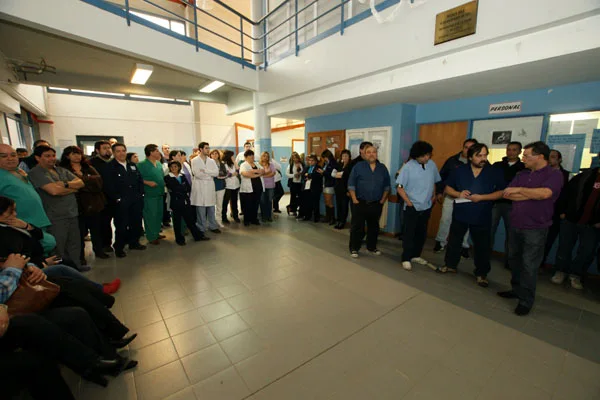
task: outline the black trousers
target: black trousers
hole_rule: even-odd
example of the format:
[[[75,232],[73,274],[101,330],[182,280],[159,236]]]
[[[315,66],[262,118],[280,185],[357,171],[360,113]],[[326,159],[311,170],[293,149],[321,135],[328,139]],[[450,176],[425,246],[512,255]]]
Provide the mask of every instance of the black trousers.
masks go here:
[[[185,238],[182,231],[182,221],[184,221],[187,227],[190,231],[194,239],[197,240],[201,238],[203,234],[198,228],[196,224],[196,213],[194,207],[190,205],[182,208],[172,208],[173,223],[176,241],[178,243],[185,243]]]
[[[113,241],[113,236],[112,221],[114,217],[115,211],[115,205],[111,203],[107,203],[104,209],[100,214],[100,223],[101,239],[104,246],[108,246],[112,245]]]
[[[35,352],[26,350],[17,352],[0,352],[0,375],[2,378],[2,399],[22,398],[18,396],[22,390],[26,390],[34,400],[56,399],[67,400],[74,400],[75,398],[64,380],[56,363],[49,359]]]
[[[167,209],[167,199],[166,195],[167,194],[163,195],[163,218],[162,223],[165,224],[165,225],[170,223],[171,221],[171,214]]]
[[[139,244],[139,239],[141,235],[142,218],[144,205],[143,198],[136,200],[131,200],[125,199],[115,205],[115,210],[114,217],[116,238],[114,246],[115,250],[123,250],[125,245],[135,245]]]
[[[299,211],[300,216],[306,219],[312,219],[316,222],[319,222],[321,216],[320,213],[320,209],[321,191],[303,190],[301,194],[300,213]]]
[[[379,221],[382,211],[382,204],[378,201],[368,202],[360,200],[358,204],[353,204],[352,213],[349,247],[350,251],[359,251],[365,234],[365,222],[367,227],[367,249],[371,251],[377,249],[377,242],[380,229],[379,225]]]
[[[336,203],[336,219],[338,223],[346,223],[348,218],[349,206],[350,197],[347,194],[345,188],[343,189],[336,189],[335,193]]]
[[[428,222],[431,214],[431,208],[423,211],[418,211],[413,207],[409,207],[407,206],[404,212],[403,246],[402,262],[409,261],[413,258],[420,257],[426,240]]]
[[[55,277],[48,280],[60,286],[61,290],[59,294],[52,304],[52,308],[69,307],[82,307],[92,318],[99,331],[103,334],[105,338],[116,340],[121,339],[129,330],[111,313],[109,309],[114,303],[114,297],[106,294],[99,288],[95,285],[82,280],[75,280],[65,277]]]
[[[300,198],[302,190],[302,184],[300,183],[293,183],[293,181],[290,185],[290,202],[288,206],[289,210],[290,213],[296,212],[300,206]]]
[[[491,229],[490,225],[476,225],[464,223],[453,218],[451,224],[445,257],[445,262],[446,266],[456,269],[461,259],[462,243],[465,235],[469,230],[474,246],[474,254],[475,276],[487,277],[487,275],[491,269],[490,261],[492,244],[491,243]]]
[[[79,221],[79,227],[81,239],[81,245],[80,260],[85,259],[85,243],[84,239],[89,230],[90,233],[93,250],[96,254],[103,252],[104,243],[102,239],[102,216],[101,212],[96,214],[87,216],[81,215],[78,217]]]
[[[221,217],[223,221],[227,220],[227,216],[228,204],[230,204],[231,208],[231,214],[234,219],[239,219],[238,202],[239,188],[237,189],[226,189],[223,200],[222,213]]]
[[[80,307],[65,307],[67,308],[50,309],[38,314],[21,315],[12,317],[7,331],[0,341],[0,353],[7,352],[20,348],[34,352],[56,362],[60,362],[80,374],[91,368],[100,356],[110,359],[115,358],[116,350],[105,349],[104,341],[95,326],[88,313]]]
[[[258,210],[262,193],[252,193],[240,193],[240,198],[242,210],[244,218],[244,224],[247,225],[251,223],[258,223]]]
[[[275,187],[273,201],[273,209],[279,211],[279,202],[283,196],[284,196],[285,192],[281,183],[281,181],[275,183]]]

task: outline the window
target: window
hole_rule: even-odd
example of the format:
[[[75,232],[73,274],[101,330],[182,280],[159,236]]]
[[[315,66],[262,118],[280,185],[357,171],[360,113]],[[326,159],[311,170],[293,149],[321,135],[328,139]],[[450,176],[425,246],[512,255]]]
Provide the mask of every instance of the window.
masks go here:
[[[186,28],[184,23],[180,21],[176,20],[169,19],[137,11],[131,11],[130,9],[130,13],[162,27],[170,30],[183,36],[186,36]]]
[[[598,154],[598,150],[591,148],[593,134],[595,129],[600,129],[600,111],[587,112],[563,114],[555,114],[550,116],[547,141],[551,147],[561,151],[563,158],[563,167],[568,170],[576,173],[581,168],[589,168]],[[585,139],[576,141],[577,135],[585,135]],[[569,141],[569,135],[574,139]]]
[[[10,145],[14,148],[21,147],[26,147],[26,141],[22,140],[22,136],[20,130],[18,121],[12,117],[6,116],[6,122],[9,134]]]

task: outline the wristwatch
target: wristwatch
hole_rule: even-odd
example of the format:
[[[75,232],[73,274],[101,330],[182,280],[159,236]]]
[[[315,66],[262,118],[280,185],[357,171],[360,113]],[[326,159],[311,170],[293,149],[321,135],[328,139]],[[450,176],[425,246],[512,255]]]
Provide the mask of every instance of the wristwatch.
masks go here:
[[[65,188],[69,188],[69,182],[64,182],[64,186]]]

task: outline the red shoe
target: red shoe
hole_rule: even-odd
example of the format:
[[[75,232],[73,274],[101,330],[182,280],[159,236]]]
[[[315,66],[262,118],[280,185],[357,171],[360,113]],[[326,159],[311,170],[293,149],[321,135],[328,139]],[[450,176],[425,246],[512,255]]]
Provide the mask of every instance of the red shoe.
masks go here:
[[[121,283],[121,279],[117,278],[112,281],[112,282],[103,284],[103,292],[106,294],[113,294],[117,292],[120,287]]]

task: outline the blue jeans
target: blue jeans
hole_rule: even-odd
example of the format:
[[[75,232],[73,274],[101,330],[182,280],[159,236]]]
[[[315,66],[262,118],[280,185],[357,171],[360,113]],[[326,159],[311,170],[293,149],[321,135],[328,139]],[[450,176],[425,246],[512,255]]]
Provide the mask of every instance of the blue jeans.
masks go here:
[[[599,230],[593,226],[580,224],[576,224],[565,219],[560,225],[559,245],[556,257],[556,270],[577,277],[583,277],[596,256],[596,251],[600,237]],[[579,240],[575,258],[572,258],[572,252]]]
[[[442,207],[442,213],[440,221],[437,235],[435,240],[441,244],[442,246],[446,246],[448,242],[448,238],[452,221],[453,212],[454,198],[449,196],[445,196],[444,201]],[[462,247],[467,249],[470,247],[468,239],[469,239],[469,231],[465,235],[462,243]]]
[[[266,188],[261,197],[260,203],[261,217],[263,221],[272,219],[272,212],[274,193],[274,188]]]
[[[215,206],[210,206],[206,207],[202,206],[196,206],[197,219],[196,224],[198,228],[202,233],[206,232],[207,228],[211,230],[219,229],[219,225],[217,223],[215,213]]]
[[[78,271],[76,269],[60,264],[44,267],[43,271],[49,278],[58,277],[66,277],[78,280],[84,280],[92,283],[97,286],[101,289],[103,289],[102,284],[94,282],[90,280]]]
[[[548,228],[534,229],[518,229],[510,227],[509,237],[509,253],[508,260],[512,273],[511,283],[513,292],[517,295],[520,304],[528,308],[532,307],[535,299],[536,285],[539,266],[543,258],[546,239]]]

